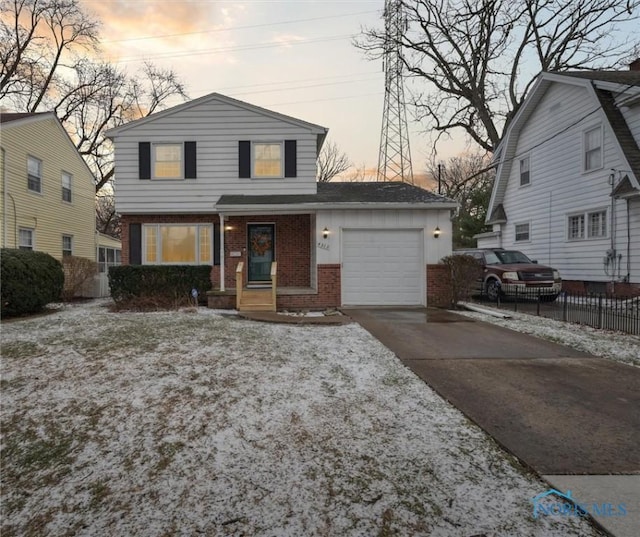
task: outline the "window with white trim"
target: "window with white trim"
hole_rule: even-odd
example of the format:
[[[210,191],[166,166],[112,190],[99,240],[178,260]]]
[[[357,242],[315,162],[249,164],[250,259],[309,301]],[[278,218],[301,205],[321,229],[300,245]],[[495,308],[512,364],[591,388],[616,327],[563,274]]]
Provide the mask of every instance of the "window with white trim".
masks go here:
[[[578,215],[572,215],[568,216],[568,240],[577,240],[584,239],[585,235],[585,217],[583,213]]]
[[[284,165],[283,160],[284,152],[282,143],[252,143],[253,152],[252,171],[252,177],[259,178],[281,178],[284,174]]]
[[[27,156],[27,175],[28,180],[27,185],[29,190],[34,192],[41,193],[42,191],[42,161],[32,156]]]
[[[584,156],[583,161],[583,165],[584,171],[589,171],[602,168],[603,164],[602,159],[602,126],[597,127],[584,132],[583,139]]]
[[[19,241],[18,248],[24,250],[34,250],[34,230],[30,228],[19,228]]]
[[[528,223],[515,224],[515,242],[526,242],[530,240],[530,224]]]
[[[121,250],[116,248],[106,247],[99,246],[98,249],[98,268],[100,273],[107,273],[110,266],[116,266],[121,264]]]
[[[530,184],[530,158],[531,157],[527,156],[519,160],[520,166],[520,186],[525,186]]]
[[[183,156],[183,145],[179,144],[154,144],[152,152],[152,179],[181,179],[183,166],[182,162]]]
[[[62,235],[62,257],[73,256],[73,236],[69,235]]]
[[[62,172],[61,180],[62,192],[62,200],[70,203],[72,200],[72,175],[66,172]]]
[[[192,264],[196,265],[207,264],[213,264],[213,226],[209,224],[156,224],[156,225],[143,225],[144,235],[143,262],[149,264]]]
[[[602,238],[607,236],[607,211],[605,210],[598,211],[587,213],[588,229],[588,238]]]

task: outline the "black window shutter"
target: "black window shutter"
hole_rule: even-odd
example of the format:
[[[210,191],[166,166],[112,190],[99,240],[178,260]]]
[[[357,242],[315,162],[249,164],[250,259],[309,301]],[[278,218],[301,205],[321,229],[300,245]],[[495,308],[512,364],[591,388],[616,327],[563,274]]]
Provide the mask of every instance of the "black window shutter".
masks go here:
[[[239,141],[239,178],[251,178],[251,141]]]
[[[197,178],[197,156],[196,141],[188,141],[184,143],[184,154],[185,158],[184,165],[184,175],[185,179],[193,179]]]
[[[213,231],[214,235],[213,246],[214,250],[213,254],[213,265],[221,265],[220,258],[220,223],[214,223],[214,227]]]
[[[142,247],[141,224],[137,223],[135,224],[129,224],[129,265],[142,265]]]
[[[297,144],[296,140],[285,140],[285,177],[297,177]]]
[[[151,179],[151,146],[150,142],[139,142],[139,179]]]

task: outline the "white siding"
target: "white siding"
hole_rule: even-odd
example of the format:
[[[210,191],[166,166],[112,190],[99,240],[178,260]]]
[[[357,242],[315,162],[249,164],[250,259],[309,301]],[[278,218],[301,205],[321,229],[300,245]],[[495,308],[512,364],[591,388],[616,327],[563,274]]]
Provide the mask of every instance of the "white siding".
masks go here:
[[[118,211],[122,213],[169,213],[210,212],[220,196],[226,194],[311,194],[316,192],[316,151],[317,135],[306,128],[217,100],[211,100],[124,130],[115,140],[116,200]],[[297,177],[280,179],[240,179],[238,167],[238,144],[239,140],[264,141],[297,140]],[[179,142],[197,141],[197,179],[177,180],[138,180],[138,142]]]
[[[317,264],[330,264],[341,263],[341,248],[340,241],[342,229],[420,229],[424,231],[424,265],[437,263],[444,257],[451,254],[451,223],[449,210],[363,210],[338,210],[316,211]],[[433,232],[436,227],[440,227],[441,235],[437,240],[433,236]],[[322,234],[325,227],[329,230],[329,237],[324,241]]]
[[[564,279],[579,280],[604,281],[608,279],[603,267],[603,259],[607,250],[611,247],[611,169],[624,170],[628,168],[604,115],[594,97],[584,88],[566,84],[552,84],[522,129],[503,202],[509,223],[502,225],[502,243],[504,248],[516,248],[542,263],[551,265],[559,269]],[[567,239],[567,216],[572,213],[591,210],[608,209],[608,232],[606,238],[571,241]],[[586,173],[582,172],[582,139],[584,130],[603,125],[603,168]],[[626,258],[626,209],[624,201],[616,201],[614,206],[616,238],[614,248]],[[520,188],[518,159],[524,154],[530,154],[531,184]],[[531,237],[527,242],[515,242],[515,224],[529,222]],[[637,224],[631,235],[638,236],[640,228]]]

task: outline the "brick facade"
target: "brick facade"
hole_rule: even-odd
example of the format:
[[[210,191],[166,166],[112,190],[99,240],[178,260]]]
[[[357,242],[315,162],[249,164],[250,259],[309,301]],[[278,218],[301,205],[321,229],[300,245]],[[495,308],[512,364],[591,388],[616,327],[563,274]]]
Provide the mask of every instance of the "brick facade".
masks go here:
[[[443,264],[428,264],[426,273],[427,287],[427,303],[429,307],[450,307],[451,303],[451,286],[448,266]]]
[[[563,280],[562,285],[562,290],[570,294],[577,294],[581,295],[588,294],[605,294],[623,298],[627,298],[640,296],[640,284],[621,282],[592,282],[576,280]]]

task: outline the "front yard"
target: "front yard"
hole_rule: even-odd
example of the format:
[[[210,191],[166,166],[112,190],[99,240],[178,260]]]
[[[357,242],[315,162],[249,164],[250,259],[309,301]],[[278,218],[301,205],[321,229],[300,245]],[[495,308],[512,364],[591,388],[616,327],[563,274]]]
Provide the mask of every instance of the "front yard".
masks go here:
[[[531,499],[549,487],[526,472],[483,433],[404,367],[395,356],[357,325],[334,327],[269,325],[236,319],[208,309],[161,313],[110,313],[102,302],[65,307],[53,315],[2,324],[2,535],[149,535],[300,535],[567,536],[599,536],[586,521],[571,517],[534,517]]]

